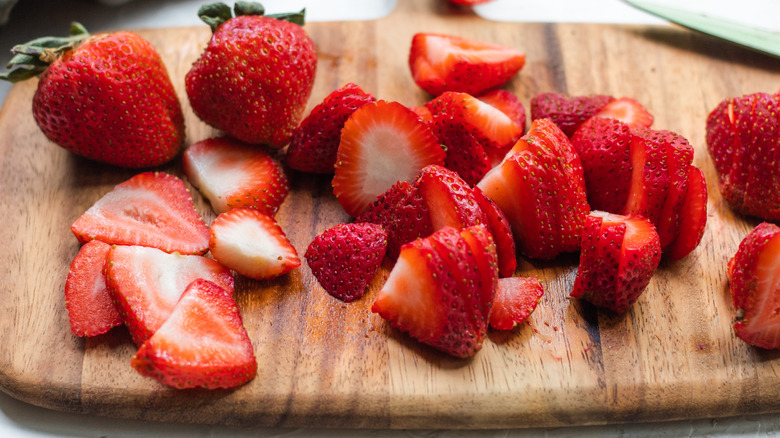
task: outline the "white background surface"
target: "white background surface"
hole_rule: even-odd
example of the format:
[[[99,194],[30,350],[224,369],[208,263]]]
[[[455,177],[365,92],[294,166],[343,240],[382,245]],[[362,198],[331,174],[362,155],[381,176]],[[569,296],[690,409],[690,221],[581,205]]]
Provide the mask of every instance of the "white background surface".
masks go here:
[[[535,436],[558,437],[627,437],[660,436],[768,437],[780,435],[780,415],[773,415],[660,423],[548,429],[483,431],[403,431],[236,428],[213,426],[171,424],[112,419],[52,411],[23,403],[0,392],[0,438],[84,437],[127,437],[148,436],[173,437],[274,436],[297,437],[353,437],[361,436],[384,437],[526,437]],[[183,26],[201,24],[196,15],[197,8],[206,0],[134,0],[121,5],[110,7],[95,1],[77,0],[20,0],[11,15],[11,22],[0,30],[0,51],[4,52],[14,44],[47,34],[65,34],[70,21],[77,20],[93,31],[116,29]],[[497,0],[474,9],[484,18],[506,21],[538,21],[601,22],[661,24],[665,22],[647,14],[634,10],[618,0]],[[307,6],[307,19],[311,21],[378,18],[393,9],[396,0],[264,0],[264,4],[270,13]],[[728,0],[691,0],[677,3],[690,8],[706,8],[713,15],[728,16],[749,23],[777,28],[780,23],[780,0],[740,0],[736,7]],[[0,87],[0,100],[4,99],[10,85],[3,83]],[[0,63],[5,64],[10,58],[10,53],[0,53]]]

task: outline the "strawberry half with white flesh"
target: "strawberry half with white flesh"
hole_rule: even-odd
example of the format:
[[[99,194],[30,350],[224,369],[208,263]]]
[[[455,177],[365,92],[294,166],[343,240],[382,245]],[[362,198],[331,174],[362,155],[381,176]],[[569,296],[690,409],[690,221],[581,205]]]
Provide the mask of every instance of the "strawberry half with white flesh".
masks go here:
[[[83,245],[71,263],[64,289],[66,307],[68,311],[71,330],[75,336],[94,336],[108,332],[111,328],[122,324],[122,318],[116,309],[106,286],[105,276],[103,272],[107,254],[112,246],[96,239]]]
[[[429,33],[417,33],[412,40],[409,57],[409,65],[414,82],[424,90],[435,96],[447,91],[465,92],[474,95],[480,94],[486,91],[503,85],[515,76],[525,64],[525,54],[521,51],[510,47],[449,35]]]
[[[229,137],[220,137],[199,141],[188,147],[183,154],[183,167],[188,179],[209,201],[215,212],[219,214],[237,207],[251,207],[271,216],[275,214],[289,192],[289,185],[285,174],[278,162],[259,146],[247,144]]]
[[[259,280],[274,278],[283,275],[300,266],[301,262],[296,251],[277,222],[271,217],[255,209],[240,207],[221,214],[213,221],[210,230],[209,248],[214,259],[223,265],[247,277]]]
[[[737,314],[737,320],[734,326],[737,336],[748,344],[767,349],[780,349],[780,313],[777,306],[780,301],[780,226],[764,222],[760,224],[743,239],[734,257],[729,261],[728,274],[730,281],[730,289]]]
[[[166,252],[178,252],[184,254],[204,254],[208,249],[208,227],[195,209],[191,195],[182,181],[177,177],[160,172],[148,172],[137,175],[118,185],[100,199],[72,224],[71,230],[82,244],[94,239],[117,245],[138,245],[158,248]]]
[[[230,292],[207,280],[198,279],[188,285],[165,322],[139,349],[131,361],[131,366],[142,375],[151,377],[166,385],[179,389],[201,387],[208,389],[231,388],[244,384],[256,376],[257,364],[252,344],[244,326],[238,307]]]
[[[334,177],[332,181],[333,189],[338,201],[349,215],[357,217],[378,197],[398,181],[413,181],[427,164],[444,164],[445,154],[428,127],[415,113],[397,102],[379,101],[364,105],[356,110],[345,123],[341,136],[341,140],[338,150]]]
[[[597,306],[606,308],[618,313],[625,313],[646,288],[660,261],[661,251],[659,239],[654,227],[646,218],[634,215],[625,216],[593,211],[587,218],[582,240],[582,249],[577,276],[571,293],[572,297],[581,298]]]
[[[167,320],[176,304],[189,283],[199,278],[206,279],[215,283],[232,294],[234,283],[232,272],[210,258],[192,255],[168,254],[157,249],[139,246],[114,246],[109,250],[106,260],[106,283],[113,300],[135,343],[139,346],[147,339]]]
[[[494,294],[497,280],[497,271],[495,250],[492,239],[484,226],[475,226],[460,231],[453,228],[446,228],[403,246],[398,260],[372,306],[372,312],[379,314],[397,328],[408,333],[411,337],[453,356],[463,358],[472,356],[480,350],[487,331],[488,317]]]
[[[498,330],[510,330],[527,319],[535,309],[544,294],[544,287],[537,278],[527,277],[508,277],[499,279],[495,299],[489,317],[489,322],[491,327]]]

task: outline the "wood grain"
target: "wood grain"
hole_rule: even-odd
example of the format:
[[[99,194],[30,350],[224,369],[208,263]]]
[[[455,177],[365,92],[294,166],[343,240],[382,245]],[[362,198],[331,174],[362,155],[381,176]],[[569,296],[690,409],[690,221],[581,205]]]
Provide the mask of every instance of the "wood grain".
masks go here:
[[[678,28],[584,24],[521,24],[488,22],[437,0],[400,0],[394,13],[377,21],[306,24],[319,52],[317,77],[309,109],[337,87],[353,81],[377,97],[416,106],[429,99],[411,80],[406,62],[412,34],[422,31],[448,33],[523,48],[528,64],[508,86],[527,105],[533,95],[550,90],[578,95],[596,93],[635,97],[655,114],[655,128],[676,131],[689,139],[696,149],[694,163],[705,171],[709,192],[709,221],[702,245],[678,263],[664,261],[644,294],[626,315],[618,317],[568,297],[576,272],[576,254],[546,264],[520,259],[518,275],[540,276],[548,291],[529,323],[509,333],[491,333],[482,351],[470,360],[455,360],[411,340],[370,312],[370,306],[388,271],[383,269],[364,298],[347,306],[324,293],[306,265],[280,279],[262,282],[236,277],[236,295],[258,358],[259,374],[251,383],[232,391],[172,390],[134,372],[128,364],[136,349],[124,327],[94,339],[78,339],[70,334],[62,292],[68,266],[79,247],[68,227],[81,213],[115,185],[131,177],[135,172],[96,164],[70,154],[46,140],[34,124],[29,106],[36,82],[15,85],[0,112],[0,210],[5,220],[0,232],[6,251],[0,263],[0,332],[0,385],[6,393],[33,404],[65,411],[145,420],[275,426],[403,428],[488,428],[590,424],[719,416],[780,411],[780,353],[751,348],[735,338],[731,326],[734,317],[724,267],[746,233],[758,222],[735,215],[722,200],[704,142],[704,120],[722,98],[780,88],[780,61]],[[276,216],[301,255],[315,235],[348,218],[330,193],[330,179],[289,172],[293,191]],[[188,144],[217,134],[194,117],[183,89],[183,77],[208,40],[209,30],[205,27],[141,31],[162,54],[185,108]],[[215,218],[207,203],[193,190],[197,208],[208,222]],[[160,169],[183,177],[179,159]]]

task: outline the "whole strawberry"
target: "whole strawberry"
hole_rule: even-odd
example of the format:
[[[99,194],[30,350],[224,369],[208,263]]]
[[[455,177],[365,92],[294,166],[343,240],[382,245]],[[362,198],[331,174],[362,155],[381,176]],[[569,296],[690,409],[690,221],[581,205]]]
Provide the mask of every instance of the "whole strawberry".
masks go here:
[[[316,70],[317,58],[313,42],[303,29],[303,13],[265,16],[263,7],[257,3],[237,2],[234,9],[236,17],[232,17],[229,7],[221,3],[206,5],[199,10],[199,15],[203,21],[210,25],[214,33],[204,52],[186,75],[186,91],[195,114],[206,123],[245,142],[281,148],[289,142],[293,131],[300,121],[312,89]]]
[[[66,149],[90,159],[123,167],[138,168],[160,165],[172,159],[180,151],[184,137],[184,122],[180,104],[161,58],[152,45],[135,33],[125,32],[91,35],[79,23],[73,23],[69,37],[44,37],[13,48],[15,55],[9,64],[11,71],[0,76],[15,83],[40,74],[38,87],[33,99],[33,114],[36,122],[47,138]]]

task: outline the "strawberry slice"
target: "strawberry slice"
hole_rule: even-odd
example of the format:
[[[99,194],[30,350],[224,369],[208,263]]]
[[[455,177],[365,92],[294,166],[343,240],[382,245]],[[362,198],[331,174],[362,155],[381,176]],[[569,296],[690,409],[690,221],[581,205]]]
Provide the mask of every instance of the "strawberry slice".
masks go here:
[[[507,90],[501,89],[496,89],[476,96],[479,100],[499,110],[506,115],[520,128],[521,134],[525,131],[526,121],[526,113],[525,108],[519,98],[513,93]]]
[[[622,97],[605,104],[595,115],[596,117],[613,118],[621,121],[633,128],[640,127],[649,128],[653,125],[654,117],[644,106],[634,99],[627,97]]]
[[[486,196],[479,187],[474,187],[473,192],[476,201],[485,216],[487,226],[493,237],[496,247],[498,262],[499,276],[503,278],[512,276],[517,268],[516,249],[513,235],[508,221],[505,215],[491,199]]]
[[[601,95],[577,96],[568,96],[564,94],[550,92],[535,95],[530,102],[532,120],[548,118],[557,125],[568,137],[572,137],[582,124],[598,113],[607,104],[615,100],[613,96]]]
[[[380,195],[398,181],[413,181],[427,164],[443,164],[445,154],[428,127],[415,113],[397,102],[380,101],[359,107],[349,118],[342,131],[332,185],[338,201],[349,215],[357,217]]]
[[[494,302],[489,315],[489,322],[491,327],[498,330],[510,330],[527,319],[535,309],[544,294],[544,287],[537,278],[527,277],[508,277],[499,279]]]
[[[688,177],[688,186],[685,198],[679,214],[680,219],[677,236],[673,242],[664,250],[672,260],[678,260],[689,254],[698,246],[702,239],[707,221],[707,202],[708,198],[706,182],[702,170],[690,165]]]
[[[780,299],[780,227],[766,222],[760,224],[743,239],[736,253],[729,263],[730,290],[737,310],[737,320],[734,326],[737,336],[748,344],[767,349],[780,349],[780,319],[777,309],[777,304]]]
[[[230,292],[207,280],[199,279],[189,284],[174,307],[169,317],[162,325],[139,349],[131,360],[131,366],[141,375],[151,377],[166,385],[180,389],[199,387],[209,389],[237,387],[256,377],[257,365],[252,344],[244,326],[238,307]]]
[[[250,207],[255,208],[268,215],[274,215],[288,194],[289,184],[282,168],[266,151],[255,145],[243,143],[230,137],[220,137],[203,140],[193,144],[186,149],[183,155],[183,168],[189,180],[209,201],[215,212],[219,214],[237,207]]]
[[[208,249],[208,228],[196,210],[190,193],[181,179],[161,172],[148,172],[137,175],[118,185],[100,199],[72,224],[71,231],[82,244],[95,239],[111,244],[124,245],[138,245],[158,248],[166,252],[178,252],[184,254],[204,254]]]
[[[271,217],[255,209],[244,207],[233,209],[219,215],[211,224],[209,246],[212,255],[216,261],[244,276],[259,280],[274,278],[283,275],[300,266],[301,262],[296,251],[277,222]]]
[[[667,163],[666,149],[663,143],[654,138],[654,131],[644,128],[633,130],[634,135],[630,144],[630,152],[632,168],[632,179],[627,201],[622,213],[640,215],[648,219],[655,224],[660,223],[662,210],[670,184]]]
[[[354,223],[350,224],[341,224],[327,230],[316,237],[310,244],[305,254],[306,261],[320,284],[329,294],[345,302],[349,302],[362,297],[376,273],[385,255],[387,244],[387,232],[380,225],[369,223]]]
[[[664,202],[660,211],[659,222],[655,223],[656,229],[659,235],[661,245],[664,250],[680,236],[680,223],[684,219],[683,207],[689,188],[689,176],[693,168],[692,164],[694,151],[692,146],[684,137],[669,131],[655,131],[654,137],[655,141],[661,141],[666,150],[666,169],[669,176],[669,185]],[[692,237],[699,236],[696,232]]]
[[[470,186],[453,171],[437,165],[429,165],[423,169],[417,181],[421,195],[428,207],[430,214],[433,230],[438,230],[447,227],[452,227],[460,229],[487,222],[485,216],[477,202]]]
[[[177,302],[188,285],[196,279],[203,278],[213,282],[231,293],[234,287],[234,281],[230,270],[211,259],[200,256],[174,254],[168,254],[157,249],[138,246],[115,246],[110,249],[106,258],[106,283],[116,307],[128,328],[135,343],[139,346],[155,332],[168,318]]]
[[[397,328],[408,333],[411,337],[453,356],[463,358],[472,356],[480,350],[487,330],[487,319],[495,289],[489,290],[494,283],[480,280],[484,278],[497,278],[494,247],[489,244],[489,233],[482,225],[460,231],[452,228],[442,229],[425,238],[404,245],[398,260],[372,306],[372,312],[377,313]],[[467,241],[463,234],[470,235],[471,242]],[[483,273],[492,266],[493,272]],[[482,254],[480,262],[475,254]]]
[[[597,306],[606,308],[618,313],[625,313],[646,288],[660,261],[661,251],[659,239],[654,227],[647,219],[636,215],[623,216],[601,212],[592,212],[587,219],[583,234],[582,249],[579,268],[571,294],[572,297],[581,298]]]
[[[435,96],[447,91],[463,92],[476,95],[505,84],[521,70],[525,63],[525,54],[517,49],[490,43],[448,35],[429,33],[419,33],[413,36],[409,57],[409,66],[415,83],[428,93]]]
[[[71,330],[75,336],[94,336],[108,332],[112,328],[121,324],[123,320],[115,307],[106,286],[105,276],[103,270],[107,254],[112,246],[96,239],[83,245],[71,263],[64,289],[66,307],[68,311]]]
[[[446,149],[445,167],[455,172],[470,185],[476,184],[492,167],[490,159],[482,146],[473,134],[469,131],[465,125],[455,120],[448,113],[439,113],[432,115],[429,125],[439,142]]]
[[[375,98],[353,83],[349,83],[330,94],[319,104],[313,108],[310,114],[304,119],[293,133],[286,155],[286,163],[290,168],[305,172],[328,174],[333,174],[342,129],[349,116],[358,108],[368,103],[375,102]]]

